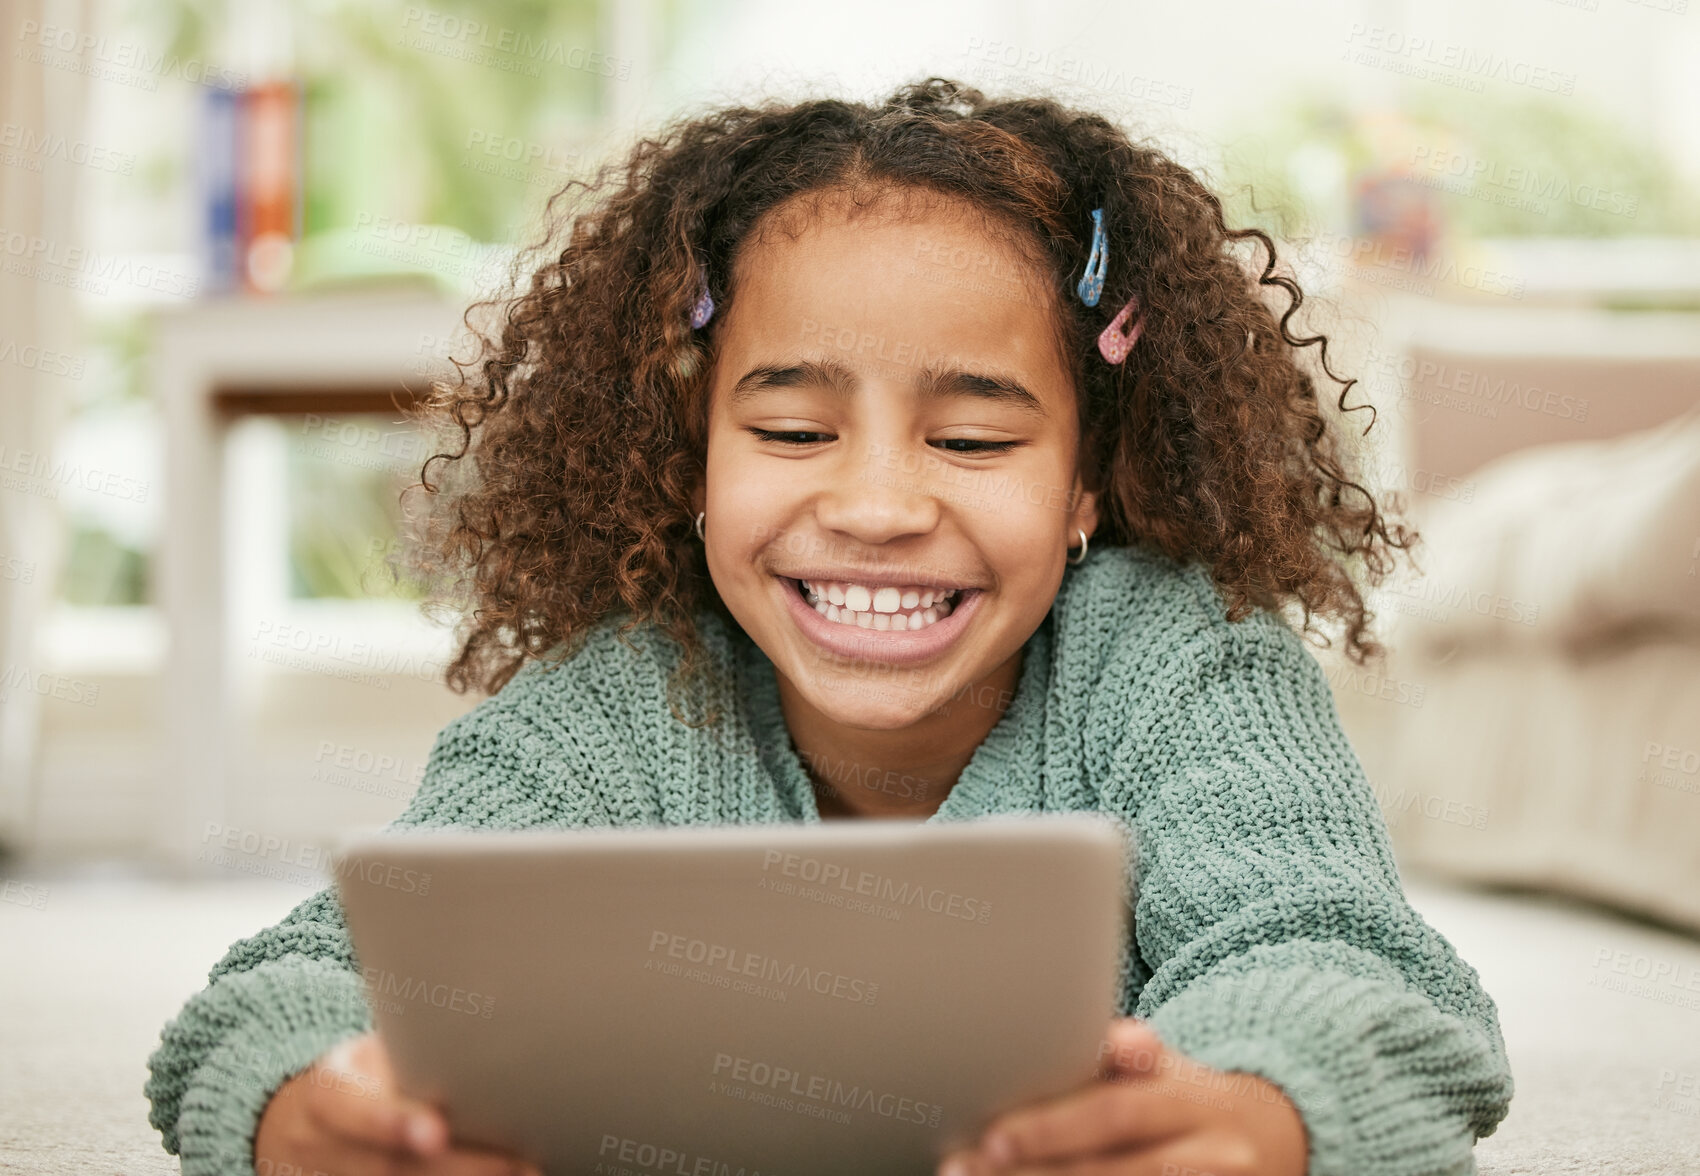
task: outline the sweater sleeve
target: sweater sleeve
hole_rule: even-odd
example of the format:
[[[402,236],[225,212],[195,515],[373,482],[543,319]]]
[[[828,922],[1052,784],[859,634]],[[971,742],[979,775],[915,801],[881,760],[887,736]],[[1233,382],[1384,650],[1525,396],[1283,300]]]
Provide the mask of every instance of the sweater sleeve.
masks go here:
[[[1310,1140],[1309,1176],[1434,1176],[1475,1171],[1472,1150],[1505,1116],[1514,1087],[1495,1008],[1471,966],[1405,900],[1379,806],[1342,729],[1323,671],[1295,631],[1261,610],[1247,621],[1203,627],[1142,673],[1168,680],[1140,694],[1157,701],[1132,717],[1113,753],[1100,803],[1130,820],[1139,833],[1135,943],[1121,1008],[1145,1019],[1172,1048],[1217,1070],[1253,1073],[1281,1087],[1302,1114]]]
[[[342,1039],[368,1031],[372,1025],[363,982],[333,884],[304,900],[276,925],[235,943],[210,972],[208,984],[164,1028],[143,1090],[151,1104],[149,1122],[161,1133],[164,1150],[180,1156],[183,1176],[221,1176],[252,1171],[252,1143],[261,1113],[275,1090]],[[573,825],[606,823],[594,790],[579,777],[570,788],[565,778],[592,758],[583,754],[565,754],[532,723],[491,701],[447,725],[434,742],[419,788],[402,814],[386,828],[466,826],[515,829],[550,821]]]

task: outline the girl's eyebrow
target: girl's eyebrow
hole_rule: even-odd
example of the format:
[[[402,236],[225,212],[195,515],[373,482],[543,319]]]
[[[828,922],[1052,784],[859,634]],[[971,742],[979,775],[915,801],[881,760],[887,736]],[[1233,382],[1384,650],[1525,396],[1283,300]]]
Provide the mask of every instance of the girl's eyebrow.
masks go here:
[[[963,395],[1003,402],[1036,415],[1044,415],[1043,406],[1037,397],[1022,384],[1010,377],[950,369],[924,367],[915,374],[914,386],[919,398],[925,401]],[[821,387],[847,399],[854,394],[857,382],[856,374],[837,361],[804,359],[792,364],[759,366],[751,369],[735,383],[730,393],[730,402],[735,404],[750,399],[762,391],[776,388]]]

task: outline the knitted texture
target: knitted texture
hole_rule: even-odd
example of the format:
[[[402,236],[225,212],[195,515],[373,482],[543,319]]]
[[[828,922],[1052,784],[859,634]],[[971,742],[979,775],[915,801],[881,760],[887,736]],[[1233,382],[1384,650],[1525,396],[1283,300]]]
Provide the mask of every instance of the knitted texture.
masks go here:
[[[1138,833],[1136,931],[1123,964],[1119,1011],[1147,1019],[1170,1046],[1215,1069],[1256,1074],[1280,1086],[1299,1108],[1310,1138],[1312,1176],[1430,1176],[1473,1172],[1472,1145],[1505,1117],[1513,1087],[1495,1007],[1472,968],[1406,903],[1376,798],[1343,732],[1323,671],[1298,634],[1267,611],[1231,624],[1205,570],[1136,548],[1100,548],[1066,574],[1049,616],[1028,641],[1015,697],[930,821],[965,820],[1000,812],[1099,811],[1121,819]],[[617,619],[604,620],[564,664],[528,663],[508,685],[439,733],[417,793],[391,828],[819,822],[812,786],[784,725],[772,664],[739,628],[706,614],[701,625],[713,674],[701,700],[724,709],[719,726],[691,729],[671,716],[665,684],[679,651],[653,627],[616,637]],[[277,925],[236,943],[165,1031],[149,1062],[150,1119],[188,1176],[249,1172],[253,1133],[268,1095],[339,1039],[371,1028],[357,965],[333,888],[299,904]]]

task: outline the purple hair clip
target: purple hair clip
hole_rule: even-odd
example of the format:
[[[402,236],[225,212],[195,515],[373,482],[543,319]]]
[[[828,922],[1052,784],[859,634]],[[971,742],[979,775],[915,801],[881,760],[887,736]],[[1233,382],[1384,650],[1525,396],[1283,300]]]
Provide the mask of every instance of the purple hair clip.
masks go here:
[[[1105,360],[1114,365],[1120,365],[1127,357],[1142,332],[1145,320],[1142,310],[1131,327],[1124,332],[1123,328],[1129,318],[1139,306],[1139,299],[1135,294],[1098,337],[1098,347]]]
[[[705,276],[699,276],[700,288],[699,297],[691,313],[690,322],[692,329],[699,329],[709,322],[715,310],[715,306],[709,291]]]

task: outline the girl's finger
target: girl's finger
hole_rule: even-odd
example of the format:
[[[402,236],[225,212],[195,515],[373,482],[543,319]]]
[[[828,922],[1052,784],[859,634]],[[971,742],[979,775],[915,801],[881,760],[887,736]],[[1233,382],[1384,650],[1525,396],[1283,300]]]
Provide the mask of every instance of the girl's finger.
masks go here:
[[[1158,1072],[1167,1048],[1153,1029],[1144,1021],[1133,1018],[1118,1018],[1110,1023],[1099,1052],[1100,1076],[1127,1075]]]
[[[1027,1164],[1090,1156],[1161,1143],[1198,1125],[1202,1114],[1196,1100],[1187,1099],[1187,1088],[1167,1077],[1136,1077],[1124,1080],[1101,1082],[1043,1104],[1010,1112],[992,1124],[981,1140],[980,1153],[999,1167],[1019,1169]]]
[[[441,1114],[429,1104],[400,1096],[370,1075],[325,1067],[311,1071],[306,1088],[306,1107],[312,1120],[327,1131],[349,1141],[389,1152],[404,1151],[424,1158],[441,1154],[448,1146],[448,1127]]]

